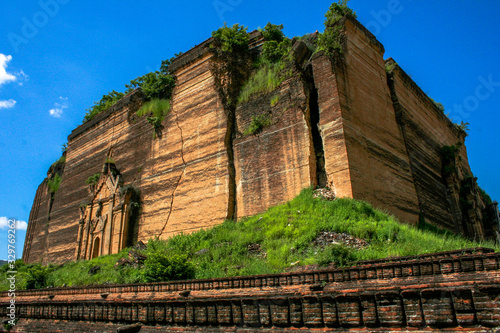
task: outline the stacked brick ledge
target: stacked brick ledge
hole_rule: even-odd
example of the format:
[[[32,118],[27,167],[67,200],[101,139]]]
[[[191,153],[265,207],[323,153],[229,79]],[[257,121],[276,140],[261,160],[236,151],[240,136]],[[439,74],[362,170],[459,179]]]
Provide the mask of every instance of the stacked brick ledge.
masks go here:
[[[302,332],[333,331],[385,332],[416,331],[423,332],[442,331],[493,332],[500,327],[500,254],[482,248],[465,251],[454,251],[368,262],[353,267],[255,276],[169,282],[164,283],[83,287],[22,291],[16,292],[16,316],[21,319],[11,332],[121,332],[124,326],[136,324],[137,332],[282,332],[293,330]],[[6,319],[9,297],[4,291],[0,296],[0,314]]]

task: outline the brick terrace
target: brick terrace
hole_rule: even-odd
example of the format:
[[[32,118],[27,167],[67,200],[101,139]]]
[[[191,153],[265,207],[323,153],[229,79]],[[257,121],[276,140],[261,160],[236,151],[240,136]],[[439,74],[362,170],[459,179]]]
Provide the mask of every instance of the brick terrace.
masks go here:
[[[500,327],[500,254],[487,249],[480,248],[467,251],[453,251],[413,257],[403,257],[362,263],[354,267],[254,276],[144,284],[65,288],[25,291],[18,291],[16,295],[17,317],[21,318],[13,332],[121,332],[124,326],[140,323],[135,332],[253,332],[260,331],[277,332],[293,330],[304,332],[353,330],[378,332],[415,330],[423,332],[441,330],[481,332]],[[0,296],[0,313],[5,319],[9,298],[4,291]]]

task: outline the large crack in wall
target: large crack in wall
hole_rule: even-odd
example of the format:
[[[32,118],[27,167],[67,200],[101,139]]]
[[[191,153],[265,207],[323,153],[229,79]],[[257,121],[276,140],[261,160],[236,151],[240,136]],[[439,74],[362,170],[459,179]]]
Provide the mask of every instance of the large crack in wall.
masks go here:
[[[318,187],[323,188],[327,186],[327,176],[325,166],[325,159],[323,139],[321,135],[319,127],[320,119],[320,113],[318,99],[319,98],[317,89],[315,85],[314,78],[312,72],[312,66],[308,65],[305,70],[301,73],[304,88],[307,98],[307,108],[304,114],[305,121],[308,128],[310,140],[310,156],[309,161],[310,165],[311,183],[314,187]]]
[[[174,202],[175,198],[175,194],[181,182],[187,166],[187,164],[184,158],[184,141],[182,129],[179,124],[178,119],[177,113],[175,113],[175,121],[178,128],[180,132],[181,144],[181,150],[180,148],[182,162],[183,164],[183,168],[181,173],[172,192],[170,206],[168,214],[164,225],[158,236],[159,237],[162,235],[168,225],[173,209]],[[172,113],[174,113],[174,110],[172,110]]]
[[[318,92],[314,82],[314,78],[311,74],[310,78],[309,95],[310,123],[310,126],[313,143],[315,158],[316,156],[316,179],[318,187],[323,188],[327,186],[327,177],[325,167],[325,161],[323,140],[319,128],[319,124],[320,116],[318,100]]]
[[[227,115],[227,128],[224,140],[225,145],[227,154],[228,176],[228,204],[226,220],[236,220],[237,216],[237,197],[236,172],[234,158],[234,149],[233,144],[235,132],[236,125],[236,121],[235,110]]]
[[[248,54],[241,59],[236,59],[239,55],[234,55],[220,57],[216,54],[212,59],[211,71],[214,77],[215,87],[226,116],[226,132],[224,138],[224,142],[227,155],[228,179],[228,195],[226,220],[237,220],[237,191],[234,146],[233,145],[236,132],[236,112],[238,97],[244,84],[250,73],[249,61]]]

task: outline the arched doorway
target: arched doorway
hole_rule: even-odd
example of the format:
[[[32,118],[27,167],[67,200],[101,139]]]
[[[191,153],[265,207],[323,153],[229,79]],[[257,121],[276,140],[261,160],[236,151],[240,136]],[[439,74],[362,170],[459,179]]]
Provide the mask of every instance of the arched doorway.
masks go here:
[[[99,256],[100,240],[99,236],[98,238],[97,236],[94,241],[92,254],[91,258],[93,259]]]

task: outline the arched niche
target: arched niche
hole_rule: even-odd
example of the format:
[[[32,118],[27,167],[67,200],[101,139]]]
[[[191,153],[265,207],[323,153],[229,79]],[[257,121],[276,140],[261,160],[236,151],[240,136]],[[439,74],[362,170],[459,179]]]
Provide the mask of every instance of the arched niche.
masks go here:
[[[93,259],[99,256],[100,254],[100,238],[98,237],[96,237],[93,242],[93,247],[92,252],[91,259]]]
[[[134,245],[137,241],[137,223],[139,211],[140,194],[137,188],[129,185],[124,186],[122,177],[115,163],[109,161],[109,157],[102,169],[99,179],[95,183],[89,184],[89,192],[90,198],[87,204],[80,207],[80,216],[79,231],[77,243],[77,259],[91,259],[97,256],[117,253],[125,247]],[[100,251],[94,251],[95,239],[99,239]]]

